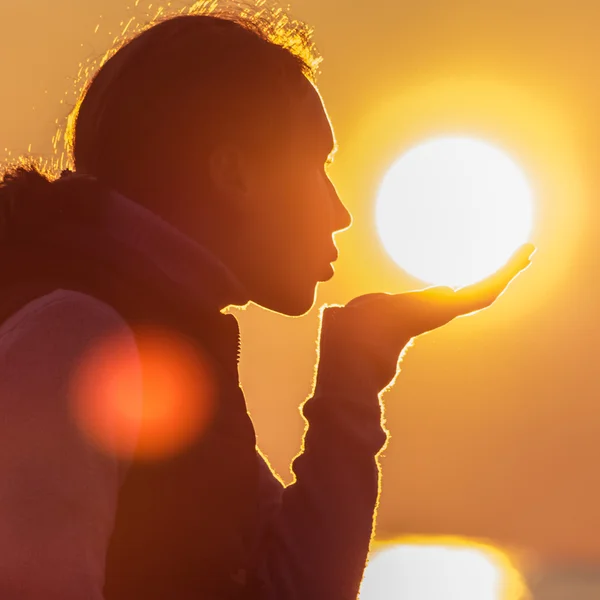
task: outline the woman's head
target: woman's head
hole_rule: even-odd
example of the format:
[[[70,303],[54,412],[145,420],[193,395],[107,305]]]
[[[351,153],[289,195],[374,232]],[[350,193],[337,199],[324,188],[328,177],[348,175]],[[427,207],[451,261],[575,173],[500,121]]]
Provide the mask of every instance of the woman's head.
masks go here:
[[[306,27],[288,21],[281,11],[261,11],[250,16],[189,13],[164,20],[143,31],[111,55],[85,89],[70,122],[69,143],[76,170],[90,174],[157,213],[217,252],[247,286],[254,302],[290,314],[302,314],[313,304],[316,282],[323,277],[326,263],[334,258],[333,232],[348,226],[350,221],[325,173],[324,165],[334,146],[333,135],[319,95],[313,83],[318,62]]]
[[[146,196],[164,180],[188,170],[188,162],[194,162],[197,175],[201,174],[205,156],[217,145],[227,140],[259,144],[258,135],[267,138],[280,135],[288,103],[307,75],[314,76],[306,44],[305,58],[270,40],[270,30],[274,27],[231,15],[221,17],[210,14],[186,14],[163,20],[147,28],[112,53],[86,87],[72,116],[68,135],[76,169],[93,173],[132,196]],[[298,39],[305,40],[306,32]]]

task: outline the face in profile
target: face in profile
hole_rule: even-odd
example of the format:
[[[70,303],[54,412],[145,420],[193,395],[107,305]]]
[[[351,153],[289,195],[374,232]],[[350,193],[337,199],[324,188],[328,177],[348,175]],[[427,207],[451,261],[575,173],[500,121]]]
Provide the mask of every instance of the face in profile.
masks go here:
[[[333,276],[333,262],[338,258],[333,234],[351,226],[351,216],[342,203],[327,173],[327,166],[335,145],[332,129],[320,96],[316,89],[306,80],[305,93],[294,101],[292,122],[287,124],[285,131],[290,134],[275,148],[269,149],[254,158],[247,200],[250,204],[248,217],[246,243],[248,251],[242,279],[250,292],[252,301],[271,310],[294,316],[304,314],[313,306],[318,282],[326,281]]]

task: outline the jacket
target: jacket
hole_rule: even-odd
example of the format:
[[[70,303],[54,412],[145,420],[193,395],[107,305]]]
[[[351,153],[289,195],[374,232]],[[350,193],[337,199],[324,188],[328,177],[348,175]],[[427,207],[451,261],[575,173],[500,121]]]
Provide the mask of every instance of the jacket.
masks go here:
[[[377,385],[370,385],[367,371],[355,383],[321,359],[313,395],[301,408],[308,425],[301,452],[293,462],[295,482],[285,488],[260,453],[238,377],[240,338],[235,316],[220,312],[228,305],[248,302],[244,288],[217,258],[150,211],[114,191],[88,180],[67,186],[36,216],[19,219],[0,245],[0,288],[4,302],[0,302],[0,378],[3,404],[2,437],[8,441],[0,469],[3,492],[0,496],[0,518],[8,530],[0,550],[9,560],[0,561],[0,597],[108,600],[170,598],[347,600],[356,598],[368,554],[379,490],[377,455],[386,442]],[[71,383],[84,354],[102,337],[117,332],[139,368],[140,386],[133,392],[142,408],[146,402],[138,331],[150,324],[168,327],[209,361],[215,384],[215,408],[207,428],[182,450],[163,460],[138,460],[135,450],[140,439],[131,434],[130,455],[111,455],[87,439],[73,415]]]

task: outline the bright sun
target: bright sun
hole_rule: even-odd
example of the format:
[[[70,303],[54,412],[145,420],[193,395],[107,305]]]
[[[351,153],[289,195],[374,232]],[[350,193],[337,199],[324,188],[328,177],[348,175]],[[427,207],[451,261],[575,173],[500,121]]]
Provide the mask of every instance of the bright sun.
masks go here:
[[[376,220],[379,234],[386,249],[396,263],[413,276],[429,284],[461,286],[481,280],[499,268],[521,244],[527,242],[531,231],[533,218],[532,191],[523,173],[510,157],[496,147],[475,139],[455,137],[434,139],[415,147],[402,156],[390,169],[383,180],[377,199]]]
[[[376,553],[367,566],[360,593],[359,600],[499,600],[502,596],[502,569],[489,557],[483,552],[475,548],[463,547],[448,547],[432,545],[412,545],[408,544],[393,547]]]

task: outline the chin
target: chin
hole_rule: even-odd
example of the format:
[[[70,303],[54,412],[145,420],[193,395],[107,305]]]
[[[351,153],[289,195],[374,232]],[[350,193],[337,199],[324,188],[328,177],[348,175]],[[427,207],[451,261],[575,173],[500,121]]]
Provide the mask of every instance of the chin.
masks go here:
[[[287,316],[296,317],[305,315],[312,309],[315,303],[317,286],[314,282],[312,286],[308,286],[302,289],[293,289],[277,290],[276,295],[272,292],[264,294],[262,298],[257,298],[252,301],[267,309]]]

